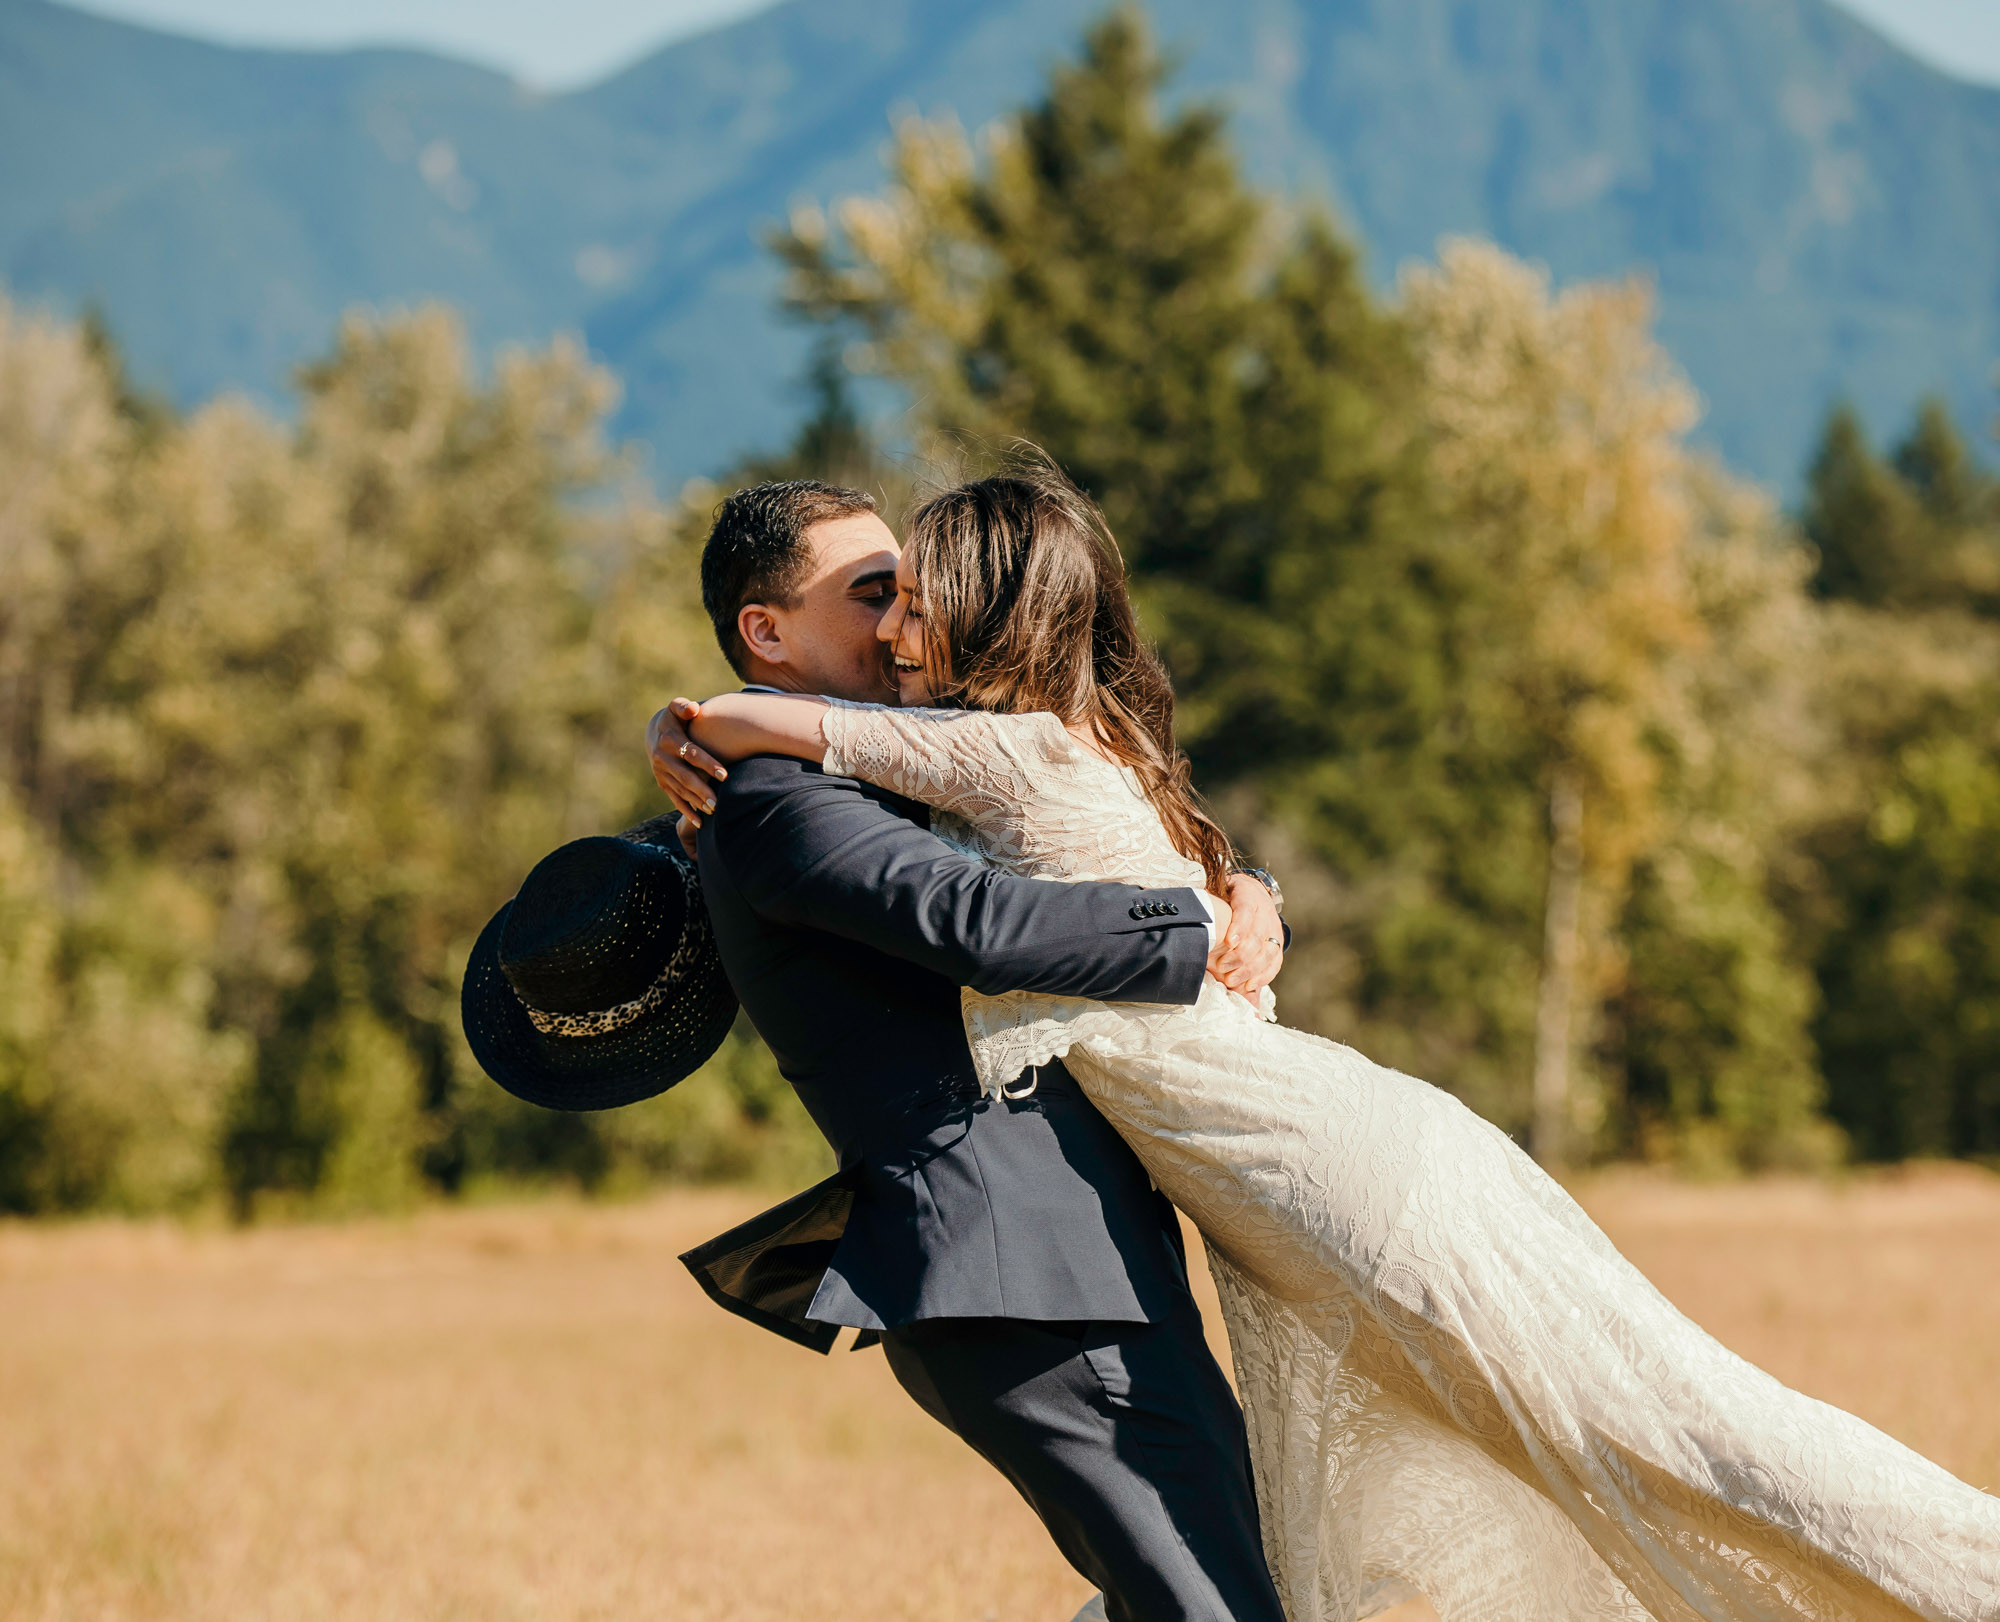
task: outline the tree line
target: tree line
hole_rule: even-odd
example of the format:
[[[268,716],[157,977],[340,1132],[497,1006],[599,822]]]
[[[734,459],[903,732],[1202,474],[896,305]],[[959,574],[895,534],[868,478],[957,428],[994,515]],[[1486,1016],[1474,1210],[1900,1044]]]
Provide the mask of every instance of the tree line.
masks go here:
[[[0,307],[0,1111],[0,1209],[372,1209],[501,1180],[558,1176],[597,1186],[666,1175],[723,1175],[818,1162],[766,1057],[746,1039],[728,1045],[701,1084],[605,1118],[556,1115],[516,1103],[476,1072],[457,1028],[457,980],[476,932],[537,858],[569,837],[617,830],[659,809],[640,760],[643,720],[661,692],[719,687],[726,676],[692,588],[691,528],[639,486],[601,437],[614,389],[568,342],[506,357],[482,380],[449,313],[348,321],[329,357],[304,372],[294,424],[227,400],[183,419],[131,390],[101,332]]]
[[[818,411],[792,446],[721,481],[797,471],[876,485],[895,509],[934,479],[990,465],[1019,437],[1045,447],[1105,506],[1175,680],[1196,775],[1248,852],[1281,870],[1299,942],[1278,989],[1284,1016],[1449,1087],[1554,1162],[1634,1154],[1710,1170],[2000,1150],[2000,491],[1940,407],[1884,456],[1846,410],[1831,416],[1795,518],[1690,446],[1696,400],[1653,336],[1640,283],[1564,288],[1487,244],[1454,242],[1378,297],[1331,219],[1245,184],[1215,108],[1174,106],[1140,18],[1127,10],[1102,21],[1034,104],[974,142],[947,124],[904,124],[882,194],[798,213],[777,239],[794,311],[819,331]],[[639,728],[666,694],[726,686],[693,581],[713,487],[661,501],[604,437],[616,389],[568,342],[505,356],[482,377],[448,312],[353,318],[301,383],[293,421],[229,400],[181,416],[131,387],[102,328],[0,307],[0,1209],[364,1209],[530,1177],[617,1188],[660,1176],[805,1176],[822,1152],[758,1043],[739,1033],[703,1074],[652,1103],[594,1118],[534,1112],[477,1076],[456,1029],[456,977],[479,926],[543,851],[653,812]],[[853,377],[891,384],[904,413],[871,430],[849,391]]]

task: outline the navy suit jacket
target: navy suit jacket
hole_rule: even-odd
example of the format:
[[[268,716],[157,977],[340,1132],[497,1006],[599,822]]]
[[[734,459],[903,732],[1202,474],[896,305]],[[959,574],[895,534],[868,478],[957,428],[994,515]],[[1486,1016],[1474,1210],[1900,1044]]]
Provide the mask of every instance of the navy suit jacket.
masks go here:
[[[962,1023],[959,990],[1030,990],[1118,1001],[1191,1004],[1205,972],[1208,915],[1191,890],[1040,882],[1000,873],[951,850],[928,831],[927,808],[790,758],[756,757],[733,767],[699,839],[699,871],[720,954],[742,1004],[839,1159],[837,1176],[683,1258],[718,1302],[776,1331],[825,1351],[841,1324],[875,1331],[942,1316],[1145,1322],[1167,1318],[1187,1288],[1175,1219],[1130,1151],[1059,1064],[1042,1067],[1030,1097],[981,1099]]]

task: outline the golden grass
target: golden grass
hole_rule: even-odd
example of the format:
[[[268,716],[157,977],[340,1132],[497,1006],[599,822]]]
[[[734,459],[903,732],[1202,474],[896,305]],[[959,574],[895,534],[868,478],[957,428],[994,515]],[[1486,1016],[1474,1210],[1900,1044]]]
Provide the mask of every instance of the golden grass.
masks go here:
[[[675,1622],[1064,1621],[1087,1594],[1007,1487],[902,1397],[877,1352],[818,1359],[723,1315],[700,1297],[673,1254],[757,1207],[751,1194],[688,1191],[629,1206],[430,1211],[407,1221],[225,1233],[113,1224],[0,1228],[0,1615],[12,1622],[236,1622],[665,1619]],[[1586,1186],[1584,1200],[1636,1262],[1721,1338],[1798,1385],[1851,1408],[1990,1489],[2000,1471],[2000,1179],[1962,1170],[1826,1187],[1791,1184],[1696,1188],[1625,1176]]]

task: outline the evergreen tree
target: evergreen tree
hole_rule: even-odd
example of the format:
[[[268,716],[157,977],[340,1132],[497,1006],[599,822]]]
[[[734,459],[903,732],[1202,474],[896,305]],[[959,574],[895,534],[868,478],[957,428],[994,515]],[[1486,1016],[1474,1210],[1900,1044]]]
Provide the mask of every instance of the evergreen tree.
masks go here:
[[[1911,534],[1916,516],[1900,479],[1870,449],[1860,419],[1851,406],[1842,402],[1830,414],[1808,474],[1808,493],[1803,519],[1805,533],[1819,553],[1813,588],[1821,597],[1878,605],[1891,601],[1912,575],[1916,562]]]
[[[1875,455],[1853,410],[1842,404],[1831,413],[1809,471],[1803,526],[1821,556],[1814,586],[1822,597],[1884,608],[1956,607],[2000,615],[2000,501],[1993,478],[1977,466],[1943,404],[1933,399],[1922,405],[1909,433],[1887,462]]]
[[[1893,453],[1892,466],[1932,522],[1950,528],[1961,528],[1999,517],[1991,509],[1992,481],[1978,468],[1943,402],[1933,396],[1922,403],[1910,432]]]

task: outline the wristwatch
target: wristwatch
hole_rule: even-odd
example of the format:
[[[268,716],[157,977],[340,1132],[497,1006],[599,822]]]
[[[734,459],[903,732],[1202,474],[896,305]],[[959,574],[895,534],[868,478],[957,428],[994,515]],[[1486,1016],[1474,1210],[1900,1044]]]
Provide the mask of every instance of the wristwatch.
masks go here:
[[[1274,906],[1282,919],[1284,909],[1284,899],[1282,890],[1277,880],[1269,871],[1260,867],[1236,867],[1228,870],[1231,875],[1241,874],[1257,881],[1269,892]]]

